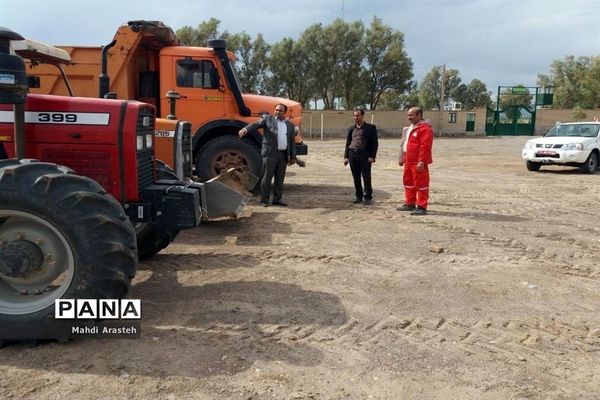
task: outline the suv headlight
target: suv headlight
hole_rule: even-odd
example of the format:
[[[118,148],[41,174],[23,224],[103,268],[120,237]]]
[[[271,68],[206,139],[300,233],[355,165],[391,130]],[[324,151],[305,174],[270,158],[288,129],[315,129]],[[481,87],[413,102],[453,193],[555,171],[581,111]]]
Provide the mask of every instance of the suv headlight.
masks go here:
[[[564,147],[565,150],[583,150],[583,144],[581,143],[569,143],[571,144],[566,144]]]
[[[526,142],[524,146],[524,149],[531,149],[535,148],[535,144],[534,143]]]

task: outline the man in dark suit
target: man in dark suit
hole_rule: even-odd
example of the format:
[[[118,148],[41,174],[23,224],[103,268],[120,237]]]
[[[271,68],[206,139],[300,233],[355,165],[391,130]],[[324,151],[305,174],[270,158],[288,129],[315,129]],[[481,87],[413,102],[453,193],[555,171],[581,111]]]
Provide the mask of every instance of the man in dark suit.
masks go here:
[[[355,109],[353,112],[354,125],[348,129],[344,157],[344,165],[350,165],[355,187],[355,197],[353,203],[362,203],[364,198],[364,204],[368,205],[372,203],[371,166],[375,161],[378,148],[378,138],[376,126],[363,121],[364,113],[364,109]],[[364,190],[361,180],[361,176],[364,183]]]
[[[263,133],[261,154],[263,158],[263,162],[261,184],[261,196],[260,205],[264,207],[268,206],[271,189],[271,183],[274,177],[273,198],[272,205],[283,206],[288,206],[282,200],[283,185],[287,166],[296,163],[295,128],[291,122],[285,118],[287,107],[285,104],[276,104],[273,115],[265,114],[262,118],[255,122],[246,126],[239,131],[239,136],[242,137],[259,129],[263,129]]]

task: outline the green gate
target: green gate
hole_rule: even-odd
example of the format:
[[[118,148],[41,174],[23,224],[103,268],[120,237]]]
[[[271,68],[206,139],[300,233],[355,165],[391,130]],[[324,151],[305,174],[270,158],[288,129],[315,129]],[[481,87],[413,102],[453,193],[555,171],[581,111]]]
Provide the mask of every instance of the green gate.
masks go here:
[[[523,106],[518,106],[509,106],[502,110],[495,111],[489,108],[487,109],[486,124],[486,135],[533,135],[535,130],[535,118],[536,114],[535,109],[531,110]]]
[[[498,86],[498,95],[495,110],[488,107],[486,115],[486,135],[533,135],[535,130],[536,112],[538,106],[548,106],[552,104],[553,94],[553,87],[547,87],[542,88],[518,86],[508,87]]]

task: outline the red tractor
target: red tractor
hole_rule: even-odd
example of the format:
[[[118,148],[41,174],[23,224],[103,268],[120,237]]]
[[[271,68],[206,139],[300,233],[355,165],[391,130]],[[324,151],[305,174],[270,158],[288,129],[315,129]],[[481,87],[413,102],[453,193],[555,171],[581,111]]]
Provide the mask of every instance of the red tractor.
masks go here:
[[[23,59],[10,53],[10,41],[24,38],[9,30],[0,27],[0,339],[67,339],[47,328],[52,324],[55,299],[121,298],[126,295],[136,271],[138,255],[150,256],[164,248],[180,230],[197,227],[203,217],[239,213],[245,204],[247,194],[230,188],[219,179],[205,183],[171,180],[157,180],[153,152],[155,110],[153,106],[136,101],[130,101],[27,94],[28,85]],[[38,56],[61,57],[48,46]]]

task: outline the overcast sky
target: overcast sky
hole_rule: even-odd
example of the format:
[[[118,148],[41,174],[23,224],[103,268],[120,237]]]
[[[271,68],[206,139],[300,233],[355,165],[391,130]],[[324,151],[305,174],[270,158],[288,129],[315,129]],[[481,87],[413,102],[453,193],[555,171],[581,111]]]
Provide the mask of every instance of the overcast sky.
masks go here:
[[[495,95],[498,86],[522,84],[535,87],[538,73],[548,73],[552,60],[563,59],[566,55],[583,56],[600,56],[600,0],[424,0],[416,1],[394,0],[308,0],[282,1],[247,0],[100,0],[0,0],[0,24],[30,38],[53,44],[102,45],[111,41],[115,31],[120,24],[136,19],[161,20],[175,30],[186,25],[194,27],[212,17],[221,21],[220,29],[235,33],[245,31],[253,37],[261,32],[269,44],[275,43],[284,37],[298,38],[301,32],[314,23],[329,24],[337,18],[343,18],[346,22],[361,20],[368,26],[374,15],[380,17],[385,24],[404,33],[406,52],[413,61],[415,79],[420,80],[433,66],[445,64],[449,68],[458,69],[463,82],[467,83],[476,78],[482,80]]]

